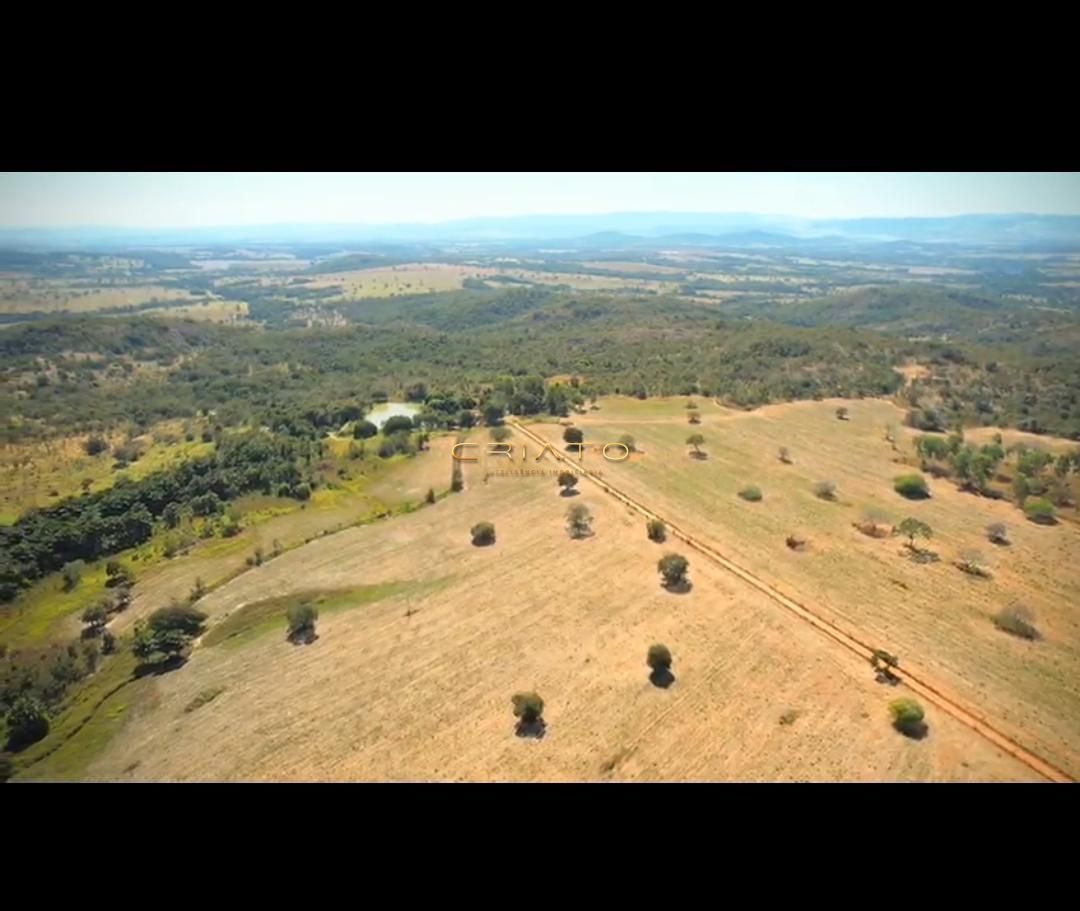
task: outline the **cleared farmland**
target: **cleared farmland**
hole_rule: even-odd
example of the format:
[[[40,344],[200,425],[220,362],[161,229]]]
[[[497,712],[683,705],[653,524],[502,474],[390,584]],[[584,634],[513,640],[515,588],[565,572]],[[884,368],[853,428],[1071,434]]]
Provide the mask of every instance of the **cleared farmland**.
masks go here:
[[[655,561],[671,547],[647,541],[641,519],[589,484],[575,497],[559,496],[554,478],[489,476],[482,462],[466,468],[466,490],[414,513],[341,532],[291,551],[215,590],[200,602],[213,627],[268,598],[323,591],[339,601],[320,618],[316,643],[293,647],[273,628],[234,647],[202,644],[184,669],[146,681],[130,715],[81,777],[114,780],[412,780],[742,779],[747,780],[1034,780],[1036,775],[949,717],[929,712],[930,736],[916,743],[892,731],[885,708],[896,690],[875,683],[866,663],[834,647],[745,584],[691,554],[691,592],[675,595],[660,588]],[[515,737],[509,696],[522,689],[537,689],[546,701],[547,734],[542,740]],[[649,684],[644,653],[652,642],[666,642],[675,656],[675,685],[663,690]],[[564,515],[569,503],[584,503],[593,513],[595,535],[575,542],[566,535]],[[495,522],[498,539],[493,547],[472,547],[467,529],[483,519]],[[636,465],[611,466],[621,482]]]
[[[1080,769],[1080,626],[1075,610],[1080,589],[1076,563],[1080,556],[1080,532],[1071,520],[1049,528],[1027,523],[1016,506],[959,492],[950,480],[931,481],[932,499],[909,503],[892,490],[893,477],[908,470],[884,439],[885,425],[900,426],[903,413],[887,402],[876,400],[778,405],[748,413],[731,411],[699,399],[703,423],[689,427],[684,399],[639,401],[617,398],[603,401],[601,410],[575,419],[590,440],[607,441],[630,432],[643,452],[618,473],[618,487],[728,555],[784,593],[815,606],[825,616],[900,656],[902,663],[926,672],[1020,743],[1075,775]],[[927,547],[939,555],[938,562],[922,566],[907,558],[898,539],[871,539],[852,527],[868,507],[876,510],[891,524],[911,515],[931,525],[934,535]],[[1043,638],[1034,643],[1011,638],[993,627],[992,615],[1014,600],[1034,609]],[[952,562],[966,549],[981,552],[993,571],[992,579],[973,578],[959,571]],[[993,521],[1007,524],[1013,545],[998,549],[986,541],[984,528]],[[825,479],[838,487],[836,503],[816,499],[811,487]],[[705,436],[704,459],[690,458],[686,438],[694,430]],[[745,502],[737,492],[751,483],[764,491],[761,502]],[[799,553],[784,546],[789,533],[808,538],[808,550]],[[555,441],[561,428],[536,424],[533,429]],[[842,403],[850,409],[850,421],[837,421],[834,410]],[[898,448],[908,447],[910,432],[900,428]],[[778,460],[779,447],[788,447],[792,465]]]

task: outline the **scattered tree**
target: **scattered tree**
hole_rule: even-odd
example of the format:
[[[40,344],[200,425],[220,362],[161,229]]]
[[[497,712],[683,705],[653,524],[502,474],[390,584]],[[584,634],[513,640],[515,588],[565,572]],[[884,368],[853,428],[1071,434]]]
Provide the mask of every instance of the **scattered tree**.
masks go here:
[[[578,482],[578,475],[570,471],[563,471],[558,474],[557,482],[562,489],[561,495],[565,496],[570,496]]]
[[[818,481],[813,488],[813,492],[818,498],[829,501],[835,500],[836,496],[836,486],[834,482],[830,481]]]
[[[894,529],[894,533],[908,538],[907,547],[913,551],[917,550],[914,542],[916,537],[927,539],[932,538],[932,530],[929,525],[915,518],[910,517],[905,519]]]
[[[1008,545],[1010,543],[1006,526],[1002,523],[992,523],[986,527],[986,533],[989,541],[996,545]]]
[[[94,636],[99,635],[103,630],[108,619],[108,613],[105,604],[100,603],[87,607],[82,613],[81,618],[88,634]]]
[[[647,520],[647,535],[650,540],[659,543],[666,541],[666,525],[660,520],[657,519]]]
[[[1019,603],[1013,603],[1002,609],[993,619],[995,626],[1004,631],[1024,639],[1033,640],[1039,638],[1039,633],[1034,624],[1035,617],[1032,611]]]
[[[674,678],[670,670],[672,662],[672,656],[666,645],[660,644],[653,644],[648,648],[646,663],[651,670],[650,679],[654,685],[664,688],[670,685]]]
[[[433,488],[429,488],[425,496],[425,502],[429,504],[434,504],[436,501],[436,496]]]
[[[700,415],[697,411],[693,411],[689,413],[688,423],[693,425],[697,425],[701,423],[701,419]]]
[[[805,538],[792,534],[787,535],[785,540],[786,546],[790,549],[798,551],[805,549],[807,542]]]
[[[405,415],[394,415],[386,420],[381,429],[381,432],[384,437],[389,437],[394,434],[400,432],[410,433],[414,427],[413,419]]]
[[[749,485],[740,490],[738,495],[743,499],[748,501],[755,502],[760,501],[763,497],[762,491],[756,485]]]
[[[472,527],[471,532],[473,546],[487,546],[495,543],[495,528],[493,524],[489,522],[480,522]]]
[[[699,433],[696,433],[689,436],[686,441],[687,445],[693,446],[694,451],[694,456],[700,458],[702,454],[700,448],[700,446],[706,441],[703,435]]]
[[[354,439],[367,439],[373,437],[378,434],[379,430],[377,426],[372,422],[368,420],[359,420],[354,423],[353,430],[353,435]]]
[[[845,421],[848,420],[848,409],[845,407],[838,407],[835,412],[837,419]]]
[[[568,527],[568,531],[571,537],[575,539],[579,539],[588,536],[591,532],[591,527],[592,517],[587,508],[582,504],[574,504],[569,509],[567,513]]]
[[[889,710],[893,720],[893,726],[906,736],[918,739],[925,735],[927,729],[924,720],[924,710],[916,700],[906,697],[895,700],[889,704]]]
[[[518,692],[512,698],[513,714],[519,720],[518,729],[521,734],[524,729],[543,724],[542,719],[544,707],[544,700],[535,692]]]
[[[564,431],[563,436],[563,440],[568,444],[567,448],[576,447],[579,451],[583,441],[584,435],[581,429],[574,427],[567,427]]]
[[[286,611],[287,627],[287,638],[289,642],[309,644],[317,638],[316,631],[316,623],[318,616],[318,609],[307,601],[298,604],[290,605]]]
[[[893,671],[900,665],[898,657],[882,649],[874,649],[870,660],[878,681],[893,684],[897,683],[899,679]]]
[[[924,499],[929,497],[929,491],[925,479],[920,474],[909,474],[896,477],[894,481],[894,490],[902,496],[908,499]]]
[[[206,615],[190,605],[174,604],[154,612],[147,620],[136,625],[133,647],[133,653],[141,661],[141,666],[158,669],[165,669],[178,664],[185,658],[192,638],[201,632]]]
[[[116,587],[124,585],[130,586],[134,581],[134,576],[130,569],[127,568],[116,560],[109,560],[106,564],[106,587]]]
[[[618,442],[625,446],[630,453],[636,452],[636,443],[634,437],[628,434],[624,434],[619,438]]]
[[[18,750],[42,739],[49,732],[49,721],[45,705],[38,697],[30,693],[23,693],[16,698],[7,714],[8,741],[7,748],[13,751]]]
[[[686,575],[688,568],[688,560],[680,554],[670,553],[662,557],[658,563],[658,569],[663,579],[663,585],[670,590],[677,590],[685,587],[687,583]]]
[[[788,447],[780,447],[778,453],[779,461],[784,464],[792,464],[792,460]]]

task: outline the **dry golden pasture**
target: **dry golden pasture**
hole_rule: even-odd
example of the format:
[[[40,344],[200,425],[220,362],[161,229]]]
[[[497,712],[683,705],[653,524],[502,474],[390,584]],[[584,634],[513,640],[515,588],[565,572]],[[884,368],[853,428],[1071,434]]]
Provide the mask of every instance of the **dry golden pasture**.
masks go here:
[[[901,426],[903,413],[887,400],[790,403],[747,412],[732,411],[697,397],[703,423],[689,426],[684,399],[652,400],[601,399],[601,409],[573,419],[590,441],[617,440],[624,432],[633,435],[643,453],[610,478],[621,490],[712,545],[782,591],[900,657],[901,662],[924,673],[1026,747],[1074,775],[1080,774],[1080,531],[1073,513],[1053,528],[1031,524],[1014,505],[959,492],[951,481],[928,478],[932,499],[908,502],[893,491],[893,477],[913,469],[892,461],[899,456],[883,438],[886,424],[898,427],[898,447],[909,452],[913,432]],[[925,545],[941,558],[928,566],[911,562],[897,538],[872,539],[852,527],[868,506],[881,510],[894,524],[911,515],[931,525],[934,537]],[[992,626],[992,614],[1016,599],[1034,610],[1042,639],[1034,643],[1013,638]],[[987,581],[961,573],[952,562],[967,548],[981,552],[994,576]],[[986,540],[984,528],[993,521],[1007,524],[1013,544],[997,548]],[[837,483],[837,502],[817,500],[811,486],[822,479]],[[691,459],[685,440],[692,431],[702,433],[707,460]],[[810,539],[807,552],[793,552],[784,543],[791,532]],[[761,502],[745,502],[737,492],[753,483],[765,494]],[[554,440],[563,428],[536,424],[535,429]],[[776,456],[781,445],[789,448],[794,464],[783,465]],[[837,421],[834,409],[848,406],[851,420]]]
[[[495,274],[496,270],[478,267],[443,264],[406,264],[395,266],[324,274],[304,285],[313,288],[341,286],[343,290],[342,294],[345,299],[419,294],[460,289],[464,280],[470,277],[481,277]]]
[[[692,591],[674,595],[660,588],[655,561],[671,547],[647,541],[642,519],[586,482],[577,497],[560,497],[554,477],[485,477],[483,461],[465,470],[466,489],[417,512],[341,532],[300,547],[214,591],[200,602],[212,626],[253,604],[301,592],[340,592],[364,586],[387,586],[388,596],[322,615],[313,644],[291,646],[278,629],[237,644],[200,645],[185,668],[138,683],[144,690],[121,729],[82,775],[95,780],[1034,780],[1034,774],[949,717],[929,711],[930,736],[920,742],[906,739],[891,728],[885,707],[898,691],[875,683],[867,664],[833,645],[735,578],[691,555]],[[510,696],[534,688],[545,700],[546,736],[539,740],[515,736]],[[673,652],[675,684],[664,690],[650,684],[644,654],[652,642],[665,642]],[[569,503],[584,503],[593,513],[594,536],[571,541],[564,528]],[[496,524],[495,546],[472,547],[468,529],[484,519]],[[184,710],[210,693],[215,697],[191,712]],[[488,468],[511,467],[500,459]],[[779,722],[791,710],[794,723]]]
[[[163,304],[189,305],[198,303],[204,299],[193,295],[185,289],[150,284],[105,286],[98,284],[82,284],[62,281],[39,279],[31,281],[19,278],[0,279],[0,313],[57,312],[85,312],[144,304],[156,299]]]

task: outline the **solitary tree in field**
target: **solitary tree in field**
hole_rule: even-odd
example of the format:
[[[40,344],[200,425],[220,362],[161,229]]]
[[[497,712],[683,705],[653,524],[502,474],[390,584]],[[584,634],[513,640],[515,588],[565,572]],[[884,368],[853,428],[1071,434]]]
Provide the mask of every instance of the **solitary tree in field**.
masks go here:
[[[848,420],[848,409],[845,407],[838,407],[835,413],[838,420]]]
[[[666,540],[666,528],[663,522],[657,519],[647,520],[647,537],[654,542],[661,543]]]
[[[561,494],[564,496],[570,496],[578,482],[578,475],[570,471],[563,471],[558,474],[557,481],[558,485],[562,488]]]
[[[653,644],[648,649],[646,662],[651,670],[650,679],[653,684],[662,688],[669,686],[674,679],[671,673],[672,656],[666,645],[660,644]]]
[[[471,528],[472,543],[477,546],[487,546],[495,543],[495,528],[493,524],[489,522],[480,522]]]
[[[687,583],[686,575],[688,568],[688,560],[680,554],[670,553],[660,559],[658,563],[658,569],[663,579],[663,585],[670,590],[676,590],[684,588]]]
[[[700,457],[701,453],[700,446],[706,441],[703,435],[699,433],[695,433],[690,435],[686,440],[687,444],[693,446],[695,457]]]
[[[830,481],[818,481],[813,488],[814,494],[821,499],[831,501],[836,499],[836,486],[834,482]]]
[[[693,411],[689,413],[688,420],[690,424],[696,425],[701,423],[700,415],[697,411]]]
[[[924,721],[924,712],[921,706],[916,700],[909,698],[901,698],[890,703],[889,710],[893,720],[893,726],[906,736],[918,739],[925,735],[927,727]]]
[[[585,537],[590,534],[592,518],[588,510],[584,505],[579,503],[570,507],[567,513],[568,527],[568,531],[571,537],[576,539]]]
[[[630,453],[636,452],[636,443],[634,437],[628,434],[624,434],[619,438],[618,442],[625,446]]]
[[[898,657],[882,649],[875,649],[872,654],[871,659],[871,664],[879,681],[881,682],[894,683],[898,682],[898,678],[895,674],[893,669],[899,667],[899,661]]]
[[[909,539],[906,547],[913,551],[917,550],[914,542],[916,537],[927,539],[932,538],[932,530],[929,525],[915,518],[910,517],[903,520],[896,528],[894,532]]]
[[[545,725],[543,720],[544,700],[535,692],[517,692],[512,698],[513,714],[518,720],[516,727],[517,736],[543,737]]]
[[[434,504],[436,501],[436,496],[433,488],[429,488],[425,496],[425,502],[428,504]]]
[[[568,444],[568,448],[577,446],[578,450],[583,442],[584,435],[581,429],[574,427],[569,427],[564,430],[563,437],[564,441]]]
[[[986,529],[988,540],[995,545],[1007,545],[1010,543],[1006,526],[1002,523],[991,523]]]
[[[778,453],[778,457],[781,462],[785,464],[792,464],[792,460],[789,451],[787,447],[780,447]]]
[[[316,631],[316,623],[318,616],[318,610],[308,602],[291,605],[286,611],[287,625],[287,639],[291,642],[309,644],[317,638]]]
[[[1034,623],[1035,617],[1031,610],[1018,603],[1014,602],[1001,610],[993,619],[995,626],[1001,630],[1024,639],[1034,640],[1039,637],[1039,633]]]

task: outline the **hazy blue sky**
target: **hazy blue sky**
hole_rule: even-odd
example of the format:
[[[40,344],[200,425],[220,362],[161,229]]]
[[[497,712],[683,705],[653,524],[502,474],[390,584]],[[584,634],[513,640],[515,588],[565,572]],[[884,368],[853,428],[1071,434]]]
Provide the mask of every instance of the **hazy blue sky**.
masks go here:
[[[596,214],[633,211],[748,212],[822,218],[878,216],[900,217],[1013,212],[1080,214],[1080,173],[1065,173],[285,173],[0,173],[0,227],[118,226],[133,227],[178,227],[303,222],[427,222],[486,215],[557,214]]]

